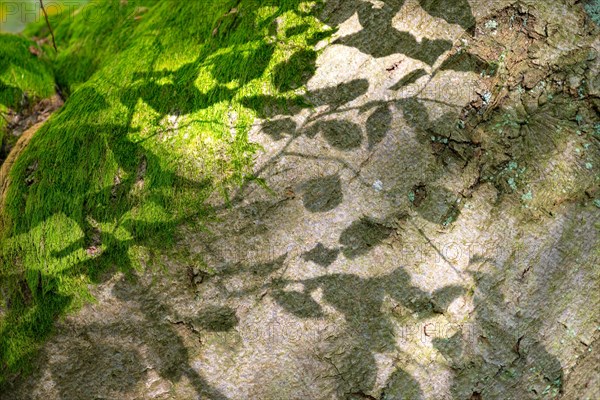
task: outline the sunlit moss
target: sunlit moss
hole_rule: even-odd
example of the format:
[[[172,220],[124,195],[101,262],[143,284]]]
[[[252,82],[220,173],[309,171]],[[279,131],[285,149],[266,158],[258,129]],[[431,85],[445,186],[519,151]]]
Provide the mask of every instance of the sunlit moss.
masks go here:
[[[95,2],[75,14],[54,17],[58,55],[47,45],[43,50],[51,56],[56,82],[68,97],[63,109],[45,124],[18,159],[11,173],[11,181],[2,211],[0,269],[4,291],[8,290],[11,305],[0,324],[0,381],[9,374],[23,369],[56,317],[76,307],[89,297],[86,284],[100,281],[107,271],[138,269],[142,255],[146,262],[173,243],[177,226],[203,219],[209,212],[203,201],[215,190],[225,195],[251,177],[255,146],[247,137],[256,117],[256,109],[247,107],[248,99],[266,95],[279,95],[278,87],[302,86],[303,73],[287,70],[276,83],[271,78],[292,53],[310,51],[309,39],[322,32],[322,25],[308,12],[315,3],[286,0],[275,2],[243,1],[235,12],[230,12],[237,2],[220,0],[171,2],[106,0]],[[45,25],[36,23],[25,31],[30,35],[47,36]],[[294,95],[279,93],[282,100]],[[301,68],[294,64],[285,68]]]

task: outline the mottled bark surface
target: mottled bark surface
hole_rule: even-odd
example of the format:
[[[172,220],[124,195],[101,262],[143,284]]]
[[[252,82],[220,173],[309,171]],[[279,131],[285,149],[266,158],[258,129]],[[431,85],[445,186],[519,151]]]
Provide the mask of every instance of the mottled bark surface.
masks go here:
[[[270,189],[255,183],[244,186],[228,208],[215,196],[216,218],[205,226],[182,226],[176,248],[153,262],[135,278],[113,275],[93,290],[98,301],[57,323],[56,332],[44,347],[32,376],[16,380],[6,398],[59,399],[119,398],[302,399],[598,399],[600,200],[597,188],[600,163],[598,128],[600,49],[599,30],[574,1],[491,1],[329,1],[319,12],[325,22],[339,30],[331,41],[323,43],[305,94],[314,109],[264,109],[251,135],[264,149],[256,163],[256,173]]]

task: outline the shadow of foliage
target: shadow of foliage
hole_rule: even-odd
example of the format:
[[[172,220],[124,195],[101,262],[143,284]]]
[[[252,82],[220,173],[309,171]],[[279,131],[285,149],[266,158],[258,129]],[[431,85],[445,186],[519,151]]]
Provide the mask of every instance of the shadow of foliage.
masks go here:
[[[465,31],[470,32],[474,29],[476,22],[470,5],[467,0],[453,0],[449,1],[437,0],[419,0],[419,3],[422,8],[433,17],[440,18],[451,24],[456,24],[461,26]]]
[[[371,150],[383,140],[392,127],[392,121],[393,117],[389,107],[390,106],[384,105],[377,108],[369,117],[366,122],[368,145],[369,150]]]
[[[347,120],[326,120],[322,121],[318,121],[306,130],[305,135],[310,138],[313,138],[320,133],[330,146],[346,151],[356,149],[361,146],[363,139],[362,131],[361,127],[357,124]]]
[[[311,294],[319,289],[322,293],[323,302],[331,306],[344,315],[347,326],[346,332],[337,339],[344,342],[344,351],[333,360],[340,377],[340,391],[344,393],[367,393],[373,389],[377,375],[377,366],[373,354],[395,350],[395,333],[392,321],[382,312],[383,299],[388,296],[399,302],[417,315],[419,320],[432,315],[435,311],[435,307],[445,310],[449,303],[464,292],[463,288],[451,286],[429,294],[410,284],[410,277],[402,268],[398,268],[387,275],[373,278],[361,278],[355,275],[337,273],[300,281],[278,280],[274,282],[273,299],[285,310],[300,318],[319,318],[323,314],[321,305],[314,300]],[[404,394],[413,399],[415,394],[420,393],[419,384],[408,374],[399,368],[389,377],[383,392],[392,395],[398,390],[405,389]],[[286,284],[302,285],[303,290],[283,290]]]
[[[330,175],[332,176],[321,177],[312,179],[305,183],[302,188],[304,192],[303,199],[304,207],[311,212],[323,212],[331,210],[339,206],[343,201],[343,195],[341,181],[339,175]]]
[[[454,54],[444,61],[440,66],[440,70],[450,70],[462,72],[473,72],[480,74],[485,71],[487,71],[490,66],[488,62],[473,54],[463,51]],[[495,74],[490,73],[490,77]]]
[[[170,221],[153,223],[126,216],[134,200],[129,196],[138,184],[148,185],[153,202],[164,205],[167,200],[161,196],[161,188],[190,186],[202,193],[211,182],[196,182],[162,171],[158,157],[128,138],[135,107],[140,100],[159,114],[161,119],[168,115],[184,115],[223,101],[231,101],[239,92],[239,87],[264,74],[274,52],[273,44],[264,43],[254,49],[222,54],[215,47],[174,71],[149,71],[135,75],[133,83],[122,92],[120,98],[128,113],[126,125],[93,126],[105,144],[104,151],[112,153],[124,174],[103,190],[86,194],[80,200],[81,210],[55,208],[52,213],[63,212],[78,223],[85,237],[54,253],[54,257],[65,257],[81,249],[92,252],[103,245],[103,250],[67,271],[63,275],[83,273],[100,281],[100,273],[116,266],[125,271],[133,270],[128,251],[137,245],[167,246],[174,227],[205,211],[201,207],[193,213]],[[393,320],[382,311],[384,299],[388,297],[399,303],[421,320],[446,311],[451,302],[466,291],[462,286],[447,286],[428,294],[412,283],[410,275],[401,267],[383,276],[364,278],[351,274],[333,273],[302,280],[275,279],[267,287],[274,301],[285,311],[299,318],[323,318],[323,306],[312,297],[319,291],[323,302],[343,314],[346,325],[343,339],[345,352],[337,356],[339,384],[347,396],[363,396],[375,387],[377,376],[376,353],[397,350]],[[362,126],[346,119],[336,118],[336,111],[369,92],[369,82],[364,78],[310,91],[304,96],[288,93],[306,84],[316,72],[317,52],[303,49],[275,67],[271,79],[279,93],[246,96],[239,102],[262,118],[277,118],[263,122],[262,131],[275,141],[292,140],[302,135],[309,138],[320,136],[334,149],[347,152],[360,149],[365,143],[371,151],[383,142],[392,125],[394,106],[401,110],[404,121],[418,132],[420,140],[429,140],[429,135],[424,128],[433,124],[423,101],[415,96],[402,100],[369,102],[365,141]],[[413,34],[397,30],[391,23],[404,4],[404,0],[386,0],[379,9],[361,0],[328,1],[320,18],[332,26],[332,30],[314,35],[315,42],[331,36],[340,24],[357,13],[362,31],[336,39],[334,43],[353,47],[376,58],[397,54],[403,54],[432,66],[452,47],[451,41],[425,38],[419,42]],[[164,305],[152,288],[123,285],[115,287],[115,297],[125,300],[136,296],[146,324],[159,324],[160,338],[143,337],[149,344],[151,357],[157,359],[159,375],[177,381],[187,377],[198,393],[217,400],[227,398],[190,367],[190,355],[171,323],[156,320],[156,316],[165,314]],[[320,242],[301,256],[326,269],[341,255],[352,261],[367,254],[391,236],[396,229],[366,216],[352,222],[341,232],[338,248],[327,248]],[[56,376],[87,369],[94,359],[108,368],[99,372],[108,389],[118,386],[125,390],[144,377],[133,372],[140,366],[140,354],[107,346],[105,355],[93,344],[88,357],[75,366],[56,366]],[[413,205],[422,217],[437,224],[449,225],[460,213],[454,195],[444,188],[415,185]],[[304,208],[313,213],[329,212],[340,206],[344,200],[342,178],[337,174],[308,180],[302,187]],[[421,7],[432,16],[460,26],[468,32],[476,21],[466,0],[440,1],[420,0]],[[247,274],[267,277],[282,269],[286,254],[272,261],[245,267],[238,262],[227,264],[209,278],[227,294],[226,279]],[[28,309],[27,296],[39,299],[46,293],[49,299],[36,300],[39,307],[50,307],[52,317],[60,316],[70,300],[52,292],[51,279],[43,276],[45,292],[38,292],[39,281],[26,282],[31,294],[21,295],[22,307],[10,307],[12,313]],[[239,323],[235,311],[226,307],[206,307],[193,321],[211,332],[227,332]],[[399,366],[390,376],[384,387],[385,398],[424,398],[418,382]],[[480,73],[490,67],[484,61],[469,53],[459,53],[445,60],[438,69]],[[528,349],[544,362],[550,379],[561,379],[560,365],[539,343],[531,342]],[[194,84],[200,68],[211,56],[214,63],[210,72],[219,85],[204,92]],[[100,94],[85,88],[72,95],[81,103],[97,104],[94,114],[109,106]],[[291,118],[307,107],[323,108],[326,118],[309,121],[307,127],[301,127]],[[99,222],[114,221],[131,234],[131,238],[123,239],[98,228]],[[428,75],[423,68],[402,77],[390,90],[399,90]],[[132,328],[121,322],[116,326],[88,327],[93,330],[112,332],[128,338],[134,337]],[[216,38],[222,40],[241,21],[232,15],[220,25]],[[35,313],[26,323],[39,330],[42,338],[49,330],[53,319],[38,321]],[[270,202],[247,205],[242,211],[251,215],[268,215]],[[83,157],[77,150],[88,142],[89,137],[75,137],[72,149],[64,157]],[[454,350],[454,337],[449,342],[435,341],[435,345],[442,353]],[[285,31],[287,37],[303,34],[305,27],[299,26]],[[299,2],[284,2],[278,14],[298,7]],[[219,64],[241,65],[250,62],[251,68],[220,69]],[[493,328],[493,335],[510,336],[508,327]],[[485,327],[493,323],[479,315],[478,324]],[[16,224],[17,232],[26,233],[28,224]],[[72,130],[73,126],[58,120],[56,126]],[[60,389],[66,398],[74,397],[67,387]],[[487,307],[483,298],[476,298],[477,307]],[[114,372],[126,375],[108,382]],[[23,176],[28,163],[24,163],[17,176]],[[261,23],[275,24],[276,15]],[[23,282],[23,276],[12,276],[14,282]],[[75,347],[69,359],[76,357],[80,349]],[[453,384],[462,386],[460,373]],[[238,294],[245,297],[254,293],[249,290]],[[113,361],[127,366],[114,369]],[[274,0],[263,5],[279,6]],[[437,123],[448,125],[450,118]]]
[[[327,267],[333,263],[337,258],[339,253],[339,249],[329,249],[325,247],[322,243],[318,243],[313,249],[303,254],[303,258],[307,261],[313,262],[323,267]]]
[[[274,69],[272,78],[274,86],[281,92],[286,92],[306,84],[311,77],[316,73],[316,65],[317,53],[313,50],[304,49],[295,53],[286,61],[280,64]]]
[[[327,106],[331,108],[335,108],[348,103],[356,99],[367,92],[369,88],[369,82],[365,79],[356,79],[348,82],[343,82],[333,86],[315,89],[307,94],[307,97],[310,103],[315,106]]]
[[[399,81],[390,88],[390,90],[399,90],[405,87],[417,82],[421,77],[428,76],[427,72],[423,69],[418,69],[409,73],[405,76]]]
[[[368,252],[379,244],[393,233],[394,229],[372,220],[368,218],[364,218],[355,221],[347,228],[343,231],[340,237],[340,242],[343,254],[348,258],[353,259]]]
[[[180,324],[167,321],[162,317],[168,311],[163,300],[164,295],[150,285],[141,282],[135,279],[122,279],[117,282],[112,291],[115,298],[129,304],[135,303],[135,313],[131,315],[120,315],[117,321],[95,322],[76,327],[81,334],[71,339],[59,361],[50,359],[50,355],[42,352],[41,358],[48,366],[61,398],[78,399],[89,398],[91,392],[97,397],[125,397],[138,388],[140,382],[157,381],[149,375],[154,371],[163,379],[176,383],[184,379],[188,380],[199,396],[216,400],[227,400],[226,396],[206,382],[190,365],[190,357],[186,346],[177,328]],[[212,332],[224,332],[233,329],[237,324],[235,311],[226,307],[207,307],[192,321],[197,328]]]
[[[231,11],[215,23],[212,32],[203,32],[206,22],[202,23],[204,3],[183,3],[175,5],[190,12],[195,22],[190,22],[190,34],[209,34],[197,40],[204,45],[194,60],[174,70],[157,70],[156,65],[163,52],[159,51],[154,59],[148,59],[149,69],[135,73],[111,87],[110,95],[95,89],[94,82],[84,84],[72,93],[62,110],[36,136],[13,169],[14,179],[7,195],[7,223],[10,228],[2,238],[15,245],[0,254],[3,294],[8,305],[0,341],[2,382],[24,366],[44,338],[50,333],[54,320],[64,314],[71,305],[72,299],[61,295],[59,289],[63,281],[82,279],[98,283],[108,279],[119,270],[131,275],[137,266],[140,248],[146,248],[151,253],[165,251],[174,243],[174,234],[177,227],[204,217],[211,212],[203,202],[213,189],[214,182],[207,179],[189,179],[168,168],[161,158],[144,145],[144,139],[137,139],[140,129],[132,126],[138,103],[145,104],[158,114],[155,125],[166,117],[188,115],[221,102],[232,102],[245,86],[265,74],[273,59],[277,43],[264,37],[263,28],[270,25],[287,12],[302,14],[298,9],[302,1],[291,0],[283,2],[271,2],[276,10],[265,20],[260,10],[269,2],[242,3],[239,13]],[[20,264],[23,251],[18,242],[22,237],[42,235],[35,232],[54,229],[52,221],[58,218],[72,222],[71,230],[81,230],[82,236],[45,249],[43,242],[40,256],[65,265],[60,270],[38,276],[39,270]],[[184,346],[172,329],[164,325],[165,336],[173,336],[170,346],[155,349],[157,355],[171,348],[178,352],[172,358],[182,365],[165,368],[160,374],[167,376],[172,367],[176,369],[175,378],[188,377],[200,395],[208,392],[211,399],[226,398],[215,391],[190,367]],[[238,324],[237,318],[231,309],[207,308],[196,322],[213,331],[229,331]],[[317,58],[313,52],[299,52],[288,67],[279,67],[276,75],[285,89],[286,70]],[[20,335],[26,336],[32,351],[26,354],[21,350],[7,363],[8,345]],[[182,210],[175,210],[172,197],[182,193],[195,196],[195,203]],[[179,36],[157,35],[147,40],[159,49],[174,37],[182,37],[185,32],[179,27]],[[196,83],[201,72],[206,73],[217,83],[211,88],[199,87]],[[154,320],[157,304],[151,302],[140,305],[148,320]],[[137,365],[137,355],[127,353],[125,362],[132,363],[121,372],[126,373]],[[1,93],[12,101],[21,94],[3,85]],[[303,70],[296,78],[306,81],[315,72],[313,67]],[[70,140],[57,140],[55,136],[43,134],[51,130],[62,134]],[[55,152],[55,157],[40,157],[40,148]],[[234,35],[243,23],[250,35]],[[157,24],[167,30],[173,29],[173,21]],[[121,382],[125,388],[131,386],[128,378]],[[117,167],[114,176],[108,176],[113,165]],[[7,272],[6,266],[23,266]],[[138,209],[142,201],[149,211]],[[226,8],[230,1],[216,6]],[[68,59],[76,63],[77,54]],[[107,346],[108,354],[116,349]],[[64,392],[64,398],[75,398]],[[11,287],[3,288],[6,281]]]
[[[482,398],[503,396],[506,384],[519,387],[522,394],[535,396],[545,391],[544,395],[558,394],[563,384],[563,370],[560,361],[546,349],[540,341],[534,326],[524,328],[519,318],[507,325],[507,322],[496,307],[500,304],[506,304],[508,300],[497,286],[497,278],[490,274],[477,274],[478,286],[474,299],[474,307],[477,311],[475,315],[474,328],[471,333],[460,330],[454,335],[445,339],[437,338],[433,340],[434,347],[454,365],[461,365],[453,376],[451,392],[455,398],[464,398],[476,393]],[[495,381],[488,384],[473,381],[473,377],[491,375],[497,376]],[[463,349],[473,343],[465,343],[466,339],[476,342],[480,353],[476,356]],[[544,387],[533,385],[535,375],[543,377]],[[501,367],[490,365],[489,360],[495,360]]]

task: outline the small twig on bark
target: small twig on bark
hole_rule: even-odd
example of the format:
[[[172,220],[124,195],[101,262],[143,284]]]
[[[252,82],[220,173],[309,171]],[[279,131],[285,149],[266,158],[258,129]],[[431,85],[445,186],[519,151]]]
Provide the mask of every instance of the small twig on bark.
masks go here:
[[[48,15],[45,9],[43,2],[43,0],[39,0],[42,11],[45,17],[45,20],[50,32],[52,39],[53,46],[56,52],[58,52],[55,40],[55,38],[53,30],[49,21]]]

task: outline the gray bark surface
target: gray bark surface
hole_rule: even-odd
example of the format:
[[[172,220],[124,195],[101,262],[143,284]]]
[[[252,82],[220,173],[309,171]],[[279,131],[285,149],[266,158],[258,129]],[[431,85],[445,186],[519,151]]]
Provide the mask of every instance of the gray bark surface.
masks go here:
[[[228,208],[215,196],[216,219],[205,226],[182,226],[176,248],[159,261],[133,279],[116,274],[93,290],[98,301],[57,323],[56,332],[44,347],[33,375],[16,381],[7,399],[168,399],[599,399],[600,276],[599,145],[597,133],[600,83],[599,30],[574,1],[489,1],[374,1],[344,0],[325,2],[322,20],[339,30],[331,41],[320,43],[315,75],[308,81],[306,96],[316,107],[297,111],[266,110],[250,134],[264,149],[256,161],[256,173],[270,189],[254,183],[244,186]]]

